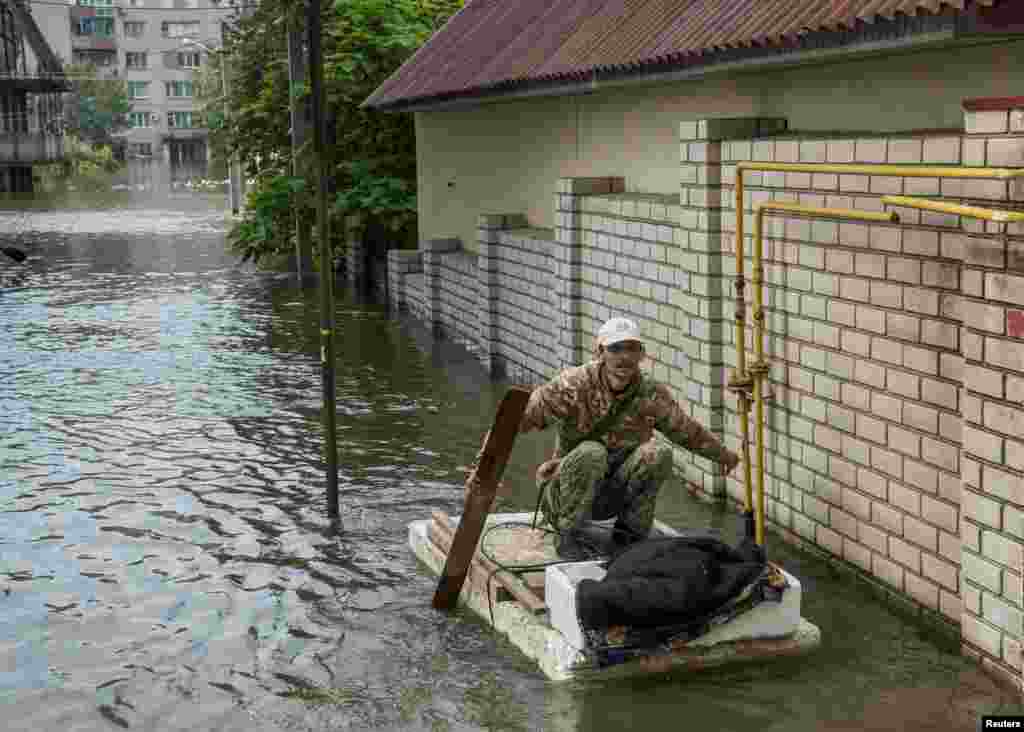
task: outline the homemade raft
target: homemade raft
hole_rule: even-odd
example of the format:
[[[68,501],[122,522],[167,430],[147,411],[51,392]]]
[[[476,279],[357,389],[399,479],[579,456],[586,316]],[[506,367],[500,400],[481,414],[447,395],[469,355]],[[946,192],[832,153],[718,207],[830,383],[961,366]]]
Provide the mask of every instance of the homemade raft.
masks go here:
[[[613,628],[603,635],[600,649],[594,646],[593,631],[585,632],[578,624],[575,605],[575,587],[581,579],[601,579],[606,561],[559,562],[551,533],[530,528],[531,513],[488,515],[482,537],[473,555],[459,600],[505,636],[528,657],[536,661],[547,677],[555,681],[593,677],[627,676],[679,670],[696,670],[730,664],[804,654],[820,645],[820,629],[800,617],[800,581],[769,561],[772,583],[762,583],[773,596],[747,608],[750,592],[745,591],[729,609],[711,619],[702,635],[687,641],[677,640],[641,651],[624,649],[617,653],[616,640],[627,637],[626,628]],[[434,573],[441,576],[460,520],[436,510],[430,518],[409,523],[409,544],[416,556]],[[679,536],[678,532],[656,520],[652,536]],[[501,570],[492,559],[507,567],[550,565],[520,574]]]

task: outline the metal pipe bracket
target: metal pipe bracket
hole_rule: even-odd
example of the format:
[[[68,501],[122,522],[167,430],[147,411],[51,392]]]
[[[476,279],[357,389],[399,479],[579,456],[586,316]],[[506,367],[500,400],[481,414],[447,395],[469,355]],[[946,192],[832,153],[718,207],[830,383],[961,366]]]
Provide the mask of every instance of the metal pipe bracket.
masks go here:
[[[749,374],[740,375],[734,369],[730,374],[727,385],[728,390],[741,395],[748,395],[752,393],[754,383]]]
[[[770,371],[770,367],[767,361],[761,360],[762,361],[757,361],[748,365],[748,373],[752,376],[767,375]]]

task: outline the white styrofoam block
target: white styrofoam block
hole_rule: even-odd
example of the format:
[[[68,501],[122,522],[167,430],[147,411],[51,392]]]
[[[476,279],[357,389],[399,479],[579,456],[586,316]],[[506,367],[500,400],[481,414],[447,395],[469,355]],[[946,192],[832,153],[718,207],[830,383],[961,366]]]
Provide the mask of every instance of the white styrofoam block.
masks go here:
[[[787,636],[795,632],[800,622],[801,585],[797,579],[780,568],[790,585],[783,594],[781,602],[766,601],[726,623],[715,627],[707,634],[691,641],[689,645],[698,646],[708,646],[727,641],[758,638],[773,638]],[[545,598],[552,627],[563,635],[569,644],[576,648],[584,649],[583,631],[579,624],[576,609],[576,588],[582,579],[600,580],[606,574],[599,561],[561,564],[547,567],[545,571]]]
[[[727,623],[715,627],[708,633],[691,641],[689,645],[700,646],[708,646],[727,641],[758,638],[774,638],[787,636],[795,632],[800,623],[801,601],[802,588],[799,581],[780,567],[780,571],[785,577],[789,585],[783,593],[781,602],[765,601]]]
[[[570,645],[581,650],[585,647],[582,629],[579,624],[576,612],[576,589],[579,582],[584,579],[600,580],[607,574],[600,561],[591,561],[553,565],[545,568],[545,600],[549,614],[549,621],[553,628],[562,634]]]

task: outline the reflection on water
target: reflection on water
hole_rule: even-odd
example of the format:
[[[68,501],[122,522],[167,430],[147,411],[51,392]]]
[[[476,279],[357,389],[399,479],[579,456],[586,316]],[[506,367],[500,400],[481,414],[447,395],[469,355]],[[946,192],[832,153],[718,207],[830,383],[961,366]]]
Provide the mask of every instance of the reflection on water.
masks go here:
[[[338,403],[343,530],[335,531],[324,516],[317,293],[298,290],[287,275],[261,274],[239,265],[223,251],[224,215],[216,200],[196,197],[153,203],[120,198],[112,208],[0,210],[5,241],[31,254],[25,265],[0,262],[0,523],[0,687],[9,729],[396,729],[616,730],[692,723],[695,729],[737,730],[882,729],[972,729],[978,710],[1016,710],[1008,696],[956,654],[942,649],[819,564],[777,545],[771,549],[805,583],[805,614],[824,631],[824,649],[807,659],[677,678],[554,686],[507,644],[469,616],[443,617],[428,609],[433,583],[406,550],[405,525],[435,508],[457,511],[464,465],[472,459],[501,391],[466,353],[374,304],[339,293]],[[528,476],[547,448],[544,436],[522,436],[509,469],[507,508],[532,509],[534,497]],[[737,520],[679,494],[664,497],[659,514],[677,526],[715,524],[735,531]]]

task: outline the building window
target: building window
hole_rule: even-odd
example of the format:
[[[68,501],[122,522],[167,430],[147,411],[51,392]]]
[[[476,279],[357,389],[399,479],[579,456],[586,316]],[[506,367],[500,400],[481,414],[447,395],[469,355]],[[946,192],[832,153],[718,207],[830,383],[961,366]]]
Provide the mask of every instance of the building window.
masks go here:
[[[184,68],[199,68],[201,64],[201,54],[197,52],[179,52],[177,54],[178,66]]]
[[[113,17],[114,12],[112,0],[78,0],[77,4],[81,7],[90,7],[95,8],[97,17]]]
[[[142,37],[145,31],[145,21],[126,21],[124,24],[124,36],[134,38]]]
[[[130,52],[126,52],[126,68],[131,69],[146,69],[148,65],[147,56],[146,52]]]
[[[83,17],[73,23],[73,32],[79,36],[93,36],[110,37],[114,35],[114,22],[113,18],[96,17]]]
[[[178,129],[189,129],[198,128],[203,126],[203,121],[200,113],[192,111],[186,111],[182,112],[167,112],[168,127]]]
[[[152,143],[147,142],[145,143],[132,143],[128,145],[128,150],[131,155],[138,156],[152,156]]]
[[[73,62],[77,64],[88,65],[99,67],[107,67],[116,65],[116,52],[110,52],[83,50],[77,50],[72,53]]]
[[[194,82],[188,80],[183,81],[171,81],[165,82],[166,97],[192,97],[194,93]]]
[[[145,81],[127,81],[127,87],[128,97],[131,99],[139,99],[148,97],[148,90],[149,82]]]
[[[162,25],[162,33],[164,37],[173,38],[179,38],[193,36],[198,36],[200,28],[200,21],[194,21],[170,22],[165,21]]]
[[[130,127],[138,129],[141,128],[149,128],[151,125],[151,120],[150,113],[146,112],[129,112],[129,123]]]

